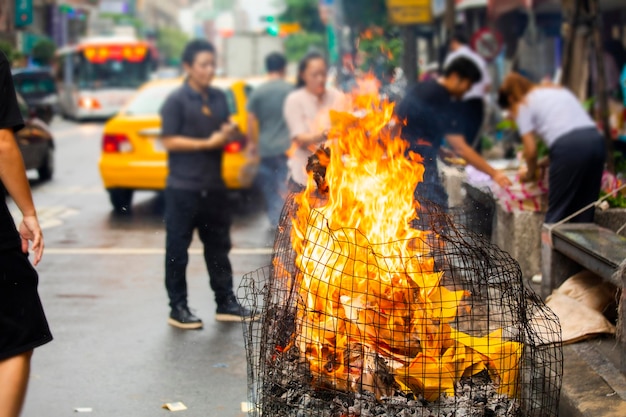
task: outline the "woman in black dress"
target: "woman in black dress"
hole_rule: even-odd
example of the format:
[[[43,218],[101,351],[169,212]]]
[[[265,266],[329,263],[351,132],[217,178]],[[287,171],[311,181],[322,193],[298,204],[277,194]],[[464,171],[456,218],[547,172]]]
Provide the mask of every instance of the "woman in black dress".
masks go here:
[[[37,218],[21,154],[15,140],[14,133],[23,127],[23,121],[18,107],[8,60],[0,50],[0,180],[19,208],[23,216],[18,232],[4,200],[0,201],[0,417],[17,417],[20,413],[24,400],[30,369],[30,361],[34,348],[49,342],[52,338],[37,291],[38,275],[28,259],[29,244],[31,241],[35,265],[40,261],[44,246],[42,233]]]

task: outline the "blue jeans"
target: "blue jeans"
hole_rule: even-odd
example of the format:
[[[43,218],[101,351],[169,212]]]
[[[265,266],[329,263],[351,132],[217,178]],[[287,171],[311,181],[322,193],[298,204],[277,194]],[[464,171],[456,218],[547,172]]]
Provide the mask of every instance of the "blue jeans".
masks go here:
[[[261,158],[257,180],[264,198],[268,216],[272,229],[278,226],[286,192],[287,177],[288,173],[287,162],[287,157],[284,155],[276,155],[278,156],[266,157]]]

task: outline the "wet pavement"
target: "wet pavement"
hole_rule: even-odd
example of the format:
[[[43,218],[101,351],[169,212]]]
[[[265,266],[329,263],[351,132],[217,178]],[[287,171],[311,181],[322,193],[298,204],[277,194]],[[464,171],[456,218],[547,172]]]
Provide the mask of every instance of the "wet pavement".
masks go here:
[[[41,295],[55,340],[49,344],[36,350],[24,417],[51,417],[74,416],[76,408],[91,408],[90,416],[151,417],[172,413],[160,408],[164,403],[181,401],[189,410],[175,414],[183,416],[224,417],[244,416],[240,404],[246,401],[246,370],[242,326],[237,323],[226,324],[214,322],[215,306],[197,237],[192,245],[188,275],[190,305],[205,322],[205,329],[198,331],[183,331],[169,327],[166,323],[168,308],[163,282],[164,268],[164,233],[161,202],[152,192],[139,193],[135,196],[133,216],[120,217],[112,215],[107,195],[101,184],[97,166],[102,125],[92,123],[78,124],[57,120],[52,124],[57,146],[55,178],[46,184],[33,181],[33,192],[44,230],[46,251],[39,267]],[[252,207],[246,215],[239,210],[232,233],[234,247],[231,256],[237,286],[243,274],[268,264],[271,238],[267,231],[268,221]],[[234,207],[241,205],[233,200]]]

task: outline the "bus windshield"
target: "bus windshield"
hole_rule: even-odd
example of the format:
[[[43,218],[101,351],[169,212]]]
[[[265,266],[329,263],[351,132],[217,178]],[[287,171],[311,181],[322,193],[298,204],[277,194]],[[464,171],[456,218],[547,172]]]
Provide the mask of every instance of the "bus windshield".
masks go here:
[[[140,86],[148,80],[150,76],[151,66],[148,57],[138,62],[132,62],[125,60],[107,60],[103,62],[92,62],[86,59],[82,59],[80,64],[77,69],[77,75],[76,79],[79,89],[120,88],[136,88]]]

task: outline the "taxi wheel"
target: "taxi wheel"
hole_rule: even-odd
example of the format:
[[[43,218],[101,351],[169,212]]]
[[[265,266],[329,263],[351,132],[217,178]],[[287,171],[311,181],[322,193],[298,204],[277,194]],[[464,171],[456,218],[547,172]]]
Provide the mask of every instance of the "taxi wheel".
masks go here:
[[[129,214],[131,211],[131,206],[133,194],[134,190],[130,189],[116,188],[110,188],[112,189],[107,189],[110,199],[112,205],[115,212],[119,214]]]

